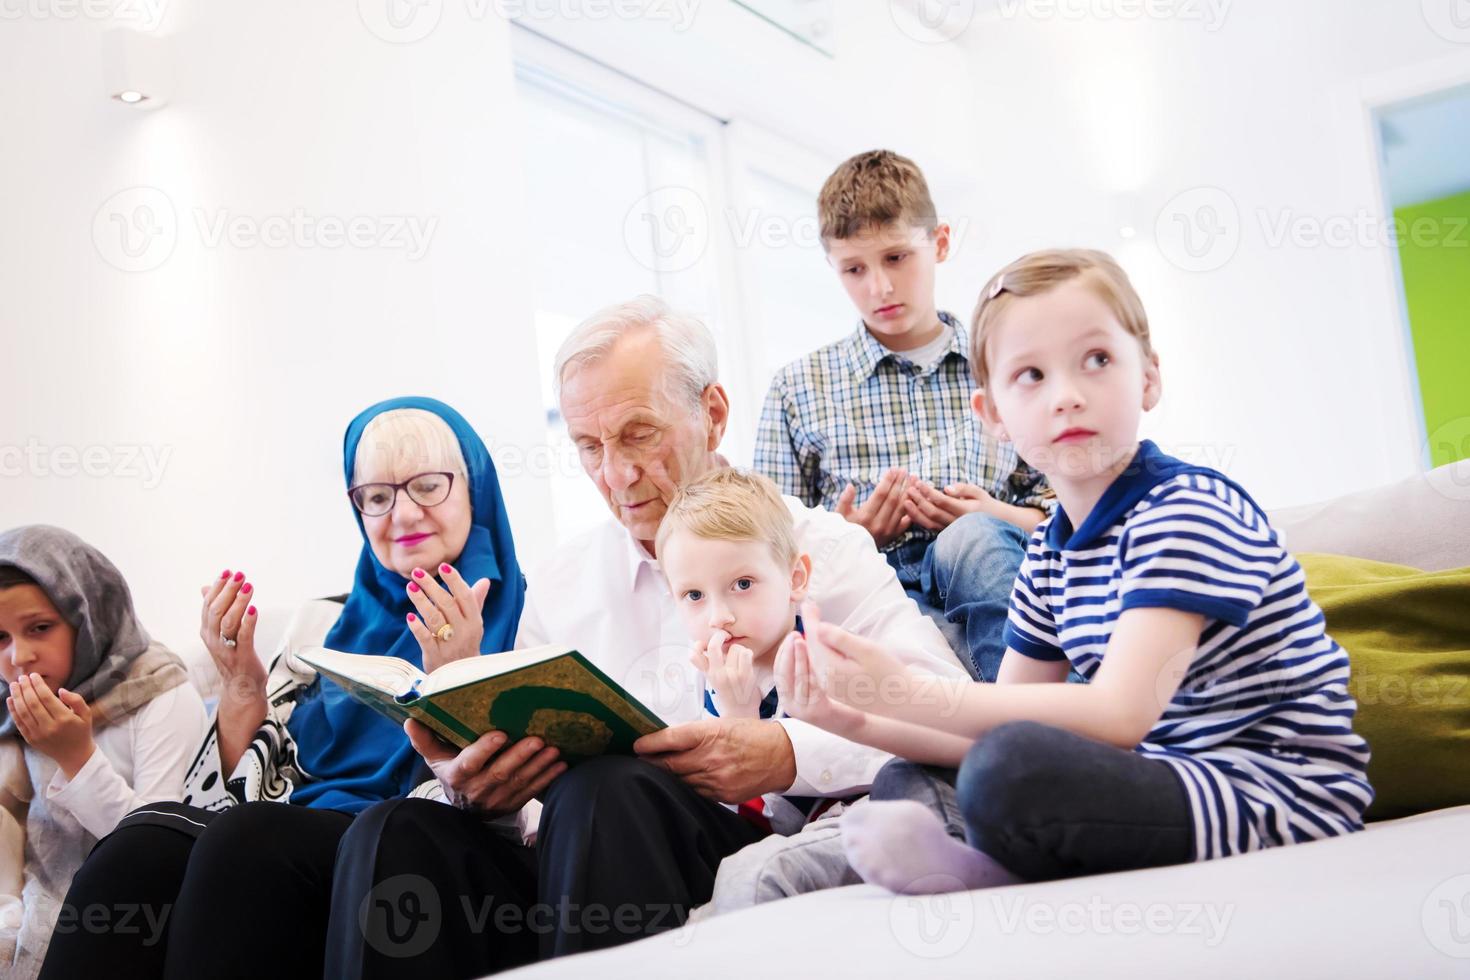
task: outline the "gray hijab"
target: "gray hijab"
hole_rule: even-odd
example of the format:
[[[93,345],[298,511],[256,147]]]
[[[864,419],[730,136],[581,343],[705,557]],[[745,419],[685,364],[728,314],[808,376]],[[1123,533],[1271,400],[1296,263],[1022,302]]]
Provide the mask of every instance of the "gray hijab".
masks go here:
[[[67,530],[43,525],[31,525],[0,532],[0,566],[12,566],[33,578],[60,614],[76,631],[74,662],[65,686],[91,704],[110,694],[108,701],[136,702],[127,689],[137,678],[136,663],[150,648],[151,640],[136,617],[129,588],[119,570],[100,552]],[[3,700],[10,686],[0,680],[0,736],[12,735],[16,729]]]

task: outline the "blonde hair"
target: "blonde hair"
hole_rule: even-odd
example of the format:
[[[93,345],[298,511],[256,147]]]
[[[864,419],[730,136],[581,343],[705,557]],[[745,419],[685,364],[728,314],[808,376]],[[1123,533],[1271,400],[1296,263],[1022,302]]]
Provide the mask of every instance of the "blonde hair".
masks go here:
[[[923,174],[913,161],[889,150],[872,150],[854,156],[845,161],[827,178],[818,196],[820,235],[825,249],[834,240],[851,238],[858,234],[896,225],[919,227],[932,235],[938,224],[937,213]]]
[[[391,473],[400,468],[414,472],[452,472],[463,479],[468,479],[467,465],[457,438],[446,422],[434,413],[422,409],[404,408],[386,411],[372,418],[365,427],[358,443],[354,465],[353,486],[361,483],[380,472]]]
[[[1018,298],[1040,295],[1074,279],[1088,286],[1105,303],[1124,330],[1138,340],[1146,358],[1153,354],[1146,312],[1126,273],[1109,254],[1096,250],[1068,249],[1033,252],[1015,260],[993,276],[983,289],[972,319],[970,339],[970,362],[977,385],[982,389],[987,386],[989,372],[986,345],[1007,308]]]
[[[576,327],[559,348],[554,360],[553,379],[557,397],[568,373],[606,357],[621,339],[637,330],[649,330],[657,339],[664,355],[664,375],[674,393],[696,407],[701,406],[704,390],[718,381],[718,359],[715,339],[707,327],[695,317],[676,311],[659,297],[644,293],[628,301],[599,310]]]
[[[675,530],[682,528],[703,539],[734,541],[753,541],[767,544],[778,562],[791,565],[799,555],[792,514],[772,481],[756,473],[732,468],[722,468],[681,487],[669,505],[656,534],[655,552],[661,554],[665,543]]]

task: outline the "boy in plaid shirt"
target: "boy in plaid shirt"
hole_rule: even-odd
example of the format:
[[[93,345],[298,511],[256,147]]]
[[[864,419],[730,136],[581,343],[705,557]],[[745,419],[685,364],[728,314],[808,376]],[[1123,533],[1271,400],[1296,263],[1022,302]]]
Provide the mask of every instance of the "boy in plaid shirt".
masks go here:
[[[809,506],[823,506],[868,529],[910,595],[936,620],[977,679],[994,681],[1004,649],[1001,637],[1010,592],[1029,535],[1050,507],[1043,476],[1020,460],[1013,447],[984,433],[972,414],[968,335],[952,315],[936,310],[934,268],[948,256],[950,228],[939,220],[922,173],[908,158],[878,149],[849,158],[826,180],[818,200],[822,245],[862,320],[855,332],[783,368],[774,378],[762,410],[753,467]]]

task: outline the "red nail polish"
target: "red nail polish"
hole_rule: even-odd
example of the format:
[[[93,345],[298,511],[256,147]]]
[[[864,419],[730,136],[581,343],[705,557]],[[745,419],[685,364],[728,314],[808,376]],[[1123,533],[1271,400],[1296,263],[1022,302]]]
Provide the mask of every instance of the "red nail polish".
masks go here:
[[[416,622],[416,615],[410,612],[407,616],[407,621],[411,623]]]
[[[242,589],[242,593],[247,594],[253,591],[253,583],[246,583]]]
[[[440,565],[440,570],[441,574],[447,574],[453,571],[452,567],[449,564],[445,563]]]
[[[222,572],[220,576],[220,580],[224,580],[228,578],[230,574],[230,570],[227,569]]]
[[[253,617],[256,615],[256,608],[252,604],[247,610],[247,615]]]
[[[239,582],[244,579],[244,572],[237,572],[234,576],[234,581]]]
[[[416,593],[421,591],[418,585],[413,582],[409,582],[408,587],[409,591]]]
[[[422,569],[416,569],[412,573],[414,578],[423,578],[425,574]]]

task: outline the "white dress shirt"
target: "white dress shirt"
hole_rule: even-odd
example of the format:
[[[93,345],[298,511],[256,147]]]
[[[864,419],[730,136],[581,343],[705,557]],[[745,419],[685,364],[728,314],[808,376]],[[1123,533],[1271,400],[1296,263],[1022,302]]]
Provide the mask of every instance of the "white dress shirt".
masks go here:
[[[516,645],[521,648],[550,643],[576,648],[671,726],[703,718],[703,678],[690,662],[692,640],[656,560],[612,517],[570,541],[532,573]],[[934,673],[959,678],[968,678],[937,626],[908,597],[866,530],[827,510],[810,508],[790,496],[783,498],[793,514],[798,547],[813,560],[809,597],[819,605],[823,618],[854,633],[880,641],[896,657]],[[797,719],[779,719],[794,748],[797,778],[783,793],[807,796],[845,796],[866,791],[880,767],[892,756],[871,747],[855,744]]]
[[[184,684],[158,695],[136,711],[94,733],[95,752],[70,781],[58,768],[43,791],[53,810],[68,813],[94,838],[109,835],[123,816],[149,802],[181,800],[185,772],[208,726],[203,702],[192,686]]]

